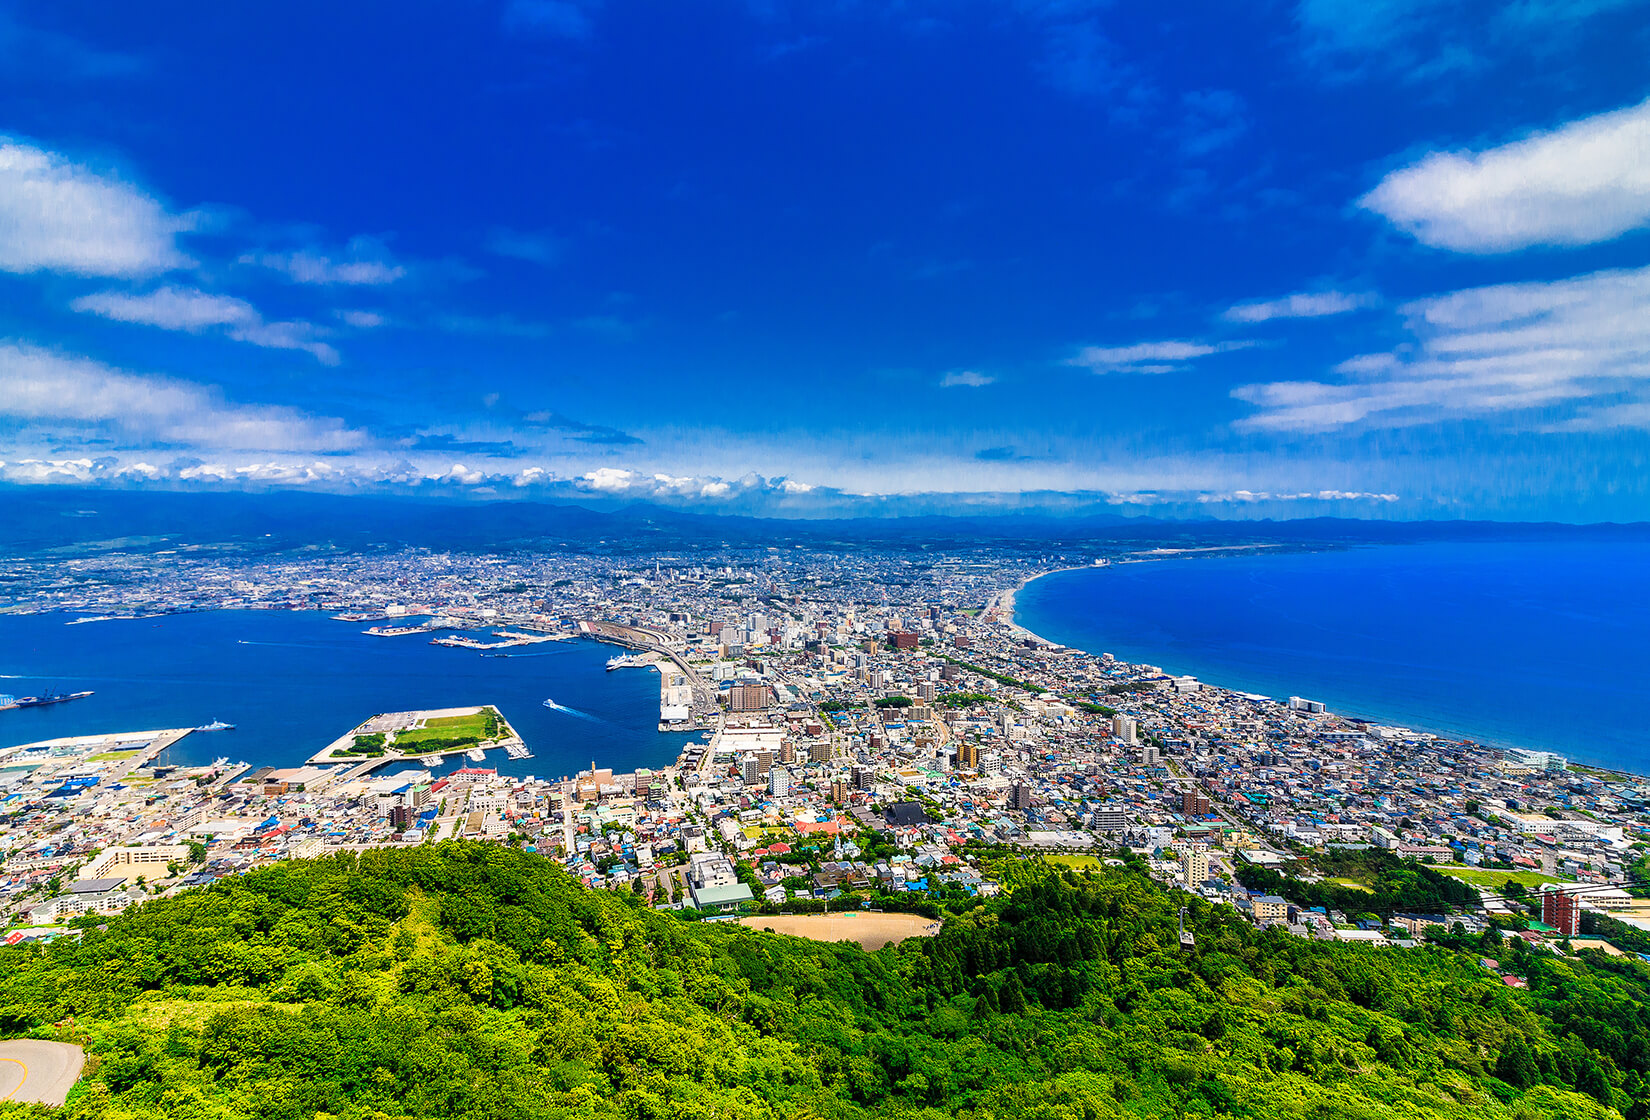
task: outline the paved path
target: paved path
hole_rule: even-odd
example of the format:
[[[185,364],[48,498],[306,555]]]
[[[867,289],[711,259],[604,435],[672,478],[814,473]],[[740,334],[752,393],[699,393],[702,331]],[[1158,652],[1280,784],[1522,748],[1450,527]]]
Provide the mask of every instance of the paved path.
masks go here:
[[[83,1050],[78,1046],[39,1040],[22,1039],[0,1041],[0,1100],[36,1103],[60,1106],[64,1104],[67,1094],[79,1078],[84,1065]]]

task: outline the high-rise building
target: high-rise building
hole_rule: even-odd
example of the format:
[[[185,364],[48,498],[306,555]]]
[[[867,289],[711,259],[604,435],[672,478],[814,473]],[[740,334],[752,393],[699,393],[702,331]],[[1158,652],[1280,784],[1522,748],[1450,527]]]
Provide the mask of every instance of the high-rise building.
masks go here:
[[[771,768],[768,774],[768,793],[775,797],[784,797],[789,795],[791,784],[791,777],[789,771],[782,766]]]
[[[1542,923],[1552,926],[1562,936],[1572,937],[1579,934],[1580,904],[1574,894],[1560,890],[1550,890],[1542,892]]]
[[[958,763],[961,768],[968,770],[978,770],[980,763],[981,752],[978,742],[964,741],[957,747]]]
[[[1127,827],[1127,820],[1125,812],[1120,809],[1098,809],[1093,815],[1093,822],[1092,827],[1095,831],[1108,832],[1124,831]]]
[[[1193,789],[1186,789],[1182,791],[1181,804],[1182,815],[1188,817],[1200,817],[1208,815],[1211,810],[1211,806],[1208,797]]]
[[[738,681],[731,687],[729,709],[733,712],[746,712],[763,710],[767,705],[769,698],[769,685],[759,681]]]
[[[795,760],[795,745],[793,741],[787,739],[781,742],[778,759],[780,763],[787,765],[792,764]]]
[[[1022,783],[1013,787],[1011,798],[1011,807],[1016,810],[1024,811],[1032,808],[1032,786]]]
[[[1112,725],[1113,735],[1125,744],[1132,745],[1137,741],[1136,723],[1132,717],[1119,713],[1112,717]]]
[[[834,743],[828,738],[821,737],[811,740],[809,744],[809,762],[814,763],[822,763],[829,762],[834,756]]]
[[[1181,854],[1183,885],[1189,889],[1200,887],[1209,877],[1209,858],[1207,850],[1200,845],[1186,847]]]
[[[850,777],[854,789],[860,791],[868,791],[872,788],[875,778],[875,771],[870,767],[855,766],[851,768]]]
[[[1156,746],[1148,745],[1141,748],[1141,760],[1143,765],[1148,766],[1156,766],[1160,764],[1160,750]]]
[[[928,681],[924,681],[917,684],[916,689],[917,699],[927,702],[932,701],[937,697],[937,689],[934,683]]]

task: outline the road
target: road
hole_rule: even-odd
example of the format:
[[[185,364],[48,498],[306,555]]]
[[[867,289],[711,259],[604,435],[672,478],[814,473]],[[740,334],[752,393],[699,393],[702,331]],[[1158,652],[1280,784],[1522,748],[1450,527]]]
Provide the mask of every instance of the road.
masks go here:
[[[84,1068],[84,1054],[79,1046],[32,1039],[0,1041],[0,1100],[61,1106]]]

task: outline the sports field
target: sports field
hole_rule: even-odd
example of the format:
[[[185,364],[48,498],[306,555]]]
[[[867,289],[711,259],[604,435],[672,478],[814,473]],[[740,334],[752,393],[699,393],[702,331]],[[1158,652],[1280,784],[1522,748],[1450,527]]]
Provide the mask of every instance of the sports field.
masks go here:
[[[938,931],[939,921],[913,914],[855,912],[840,914],[758,916],[740,919],[740,923],[752,928],[828,942],[853,941],[871,951],[913,936],[931,936]]]

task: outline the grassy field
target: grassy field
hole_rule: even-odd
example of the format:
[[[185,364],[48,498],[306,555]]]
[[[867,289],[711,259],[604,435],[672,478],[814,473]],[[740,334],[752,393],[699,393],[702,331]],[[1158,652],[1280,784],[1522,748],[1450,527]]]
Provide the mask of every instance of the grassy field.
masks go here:
[[[141,752],[141,748],[135,748],[130,750],[122,750],[103,752],[88,756],[86,761],[91,762],[112,761],[129,759],[136,756]]]
[[[1532,890],[1544,884],[1569,882],[1567,880],[1537,872],[1448,867],[1437,867],[1439,871],[1480,887],[1498,888],[1510,879]]]
[[[1069,867],[1080,870],[1085,869],[1099,869],[1104,866],[1103,861],[1098,857],[1087,855],[1064,853],[1047,854],[1044,858],[1050,863],[1058,866]]]
[[[1331,878],[1326,881],[1343,886],[1363,891],[1367,893],[1373,893],[1371,889],[1366,885],[1350,878]]]
[[[453,749],[466,743],[472,744],[504,734],[504,722],[493,708],[485,708],[478,712],[465,715],[431,718],[421,730],[397,732],[394,747],[405,753],[415,753],[421,743],[442,742],[448,744],[442,749]]]

